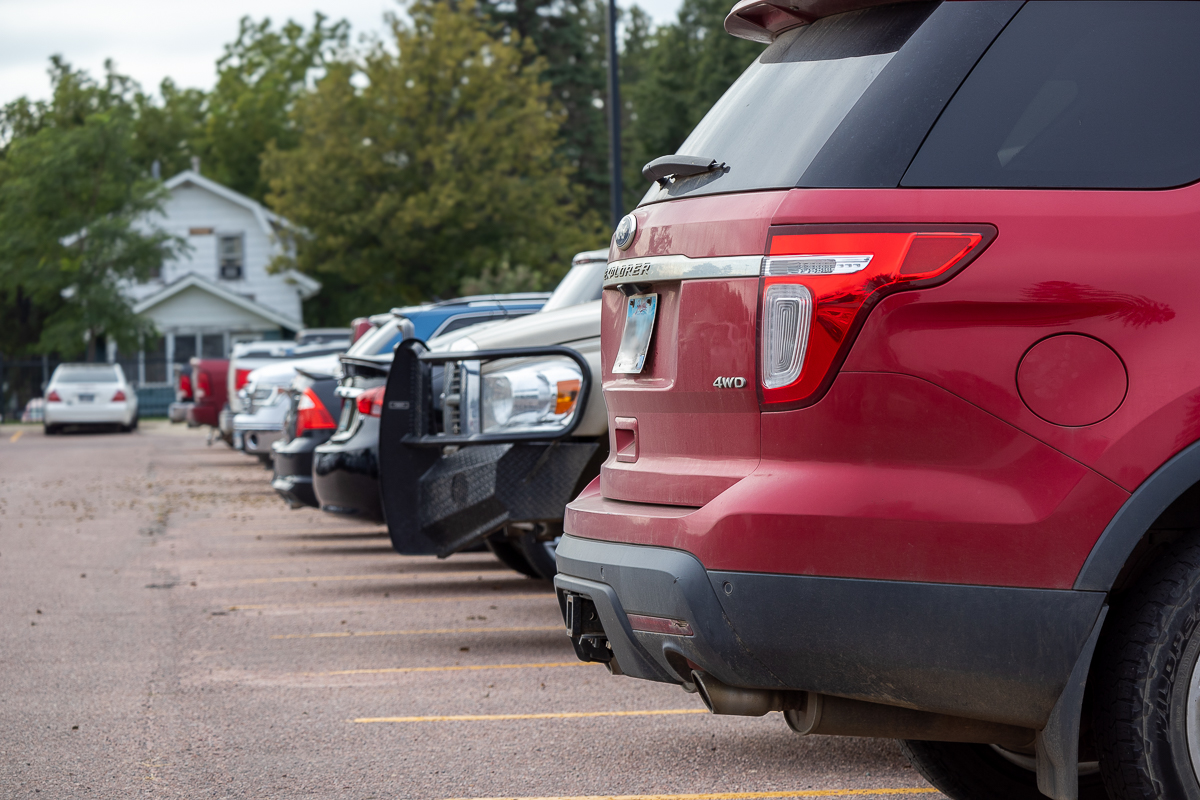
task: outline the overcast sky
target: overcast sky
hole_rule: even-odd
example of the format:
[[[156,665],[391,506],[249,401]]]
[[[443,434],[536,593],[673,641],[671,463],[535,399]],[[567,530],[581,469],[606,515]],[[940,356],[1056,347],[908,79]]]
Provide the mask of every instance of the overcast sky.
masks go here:
[[[214,64],[225,44],[235,39],[239,19],[246,14],[256,19],[269,17],[277,24],[291,17],[308,26],[318,9],[332,17],[349,19],[356,39],[360,33],[381,32],[384,12],[396,8],[394,0],[340,0],[322,3],[305,0],[127,0],[0,0],[0,105],[23,95],[38,99],[49,97],[49,83],[46,71],[50,55],[62,54],[70,63],[100,76],[105,58],[113,58],[119,71],[132,76],[147,89],[156,89],[164,77],[171,76],[179,86],[210,88],[215,80]],[[636,0],[659,24],[673,19],[681,0]]]

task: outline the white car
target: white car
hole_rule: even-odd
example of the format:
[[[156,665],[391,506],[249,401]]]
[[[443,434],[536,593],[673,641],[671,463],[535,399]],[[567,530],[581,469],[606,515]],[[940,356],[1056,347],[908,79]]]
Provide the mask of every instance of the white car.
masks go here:
[[[138,421],[138,402],[136,393],[126,380],[119,364],[63,363],[55,369],[46,388],[44,411],[44,429],[46,434],[54,434],[64,427],[74,425],[118,425],[125,433],[136,429]]]

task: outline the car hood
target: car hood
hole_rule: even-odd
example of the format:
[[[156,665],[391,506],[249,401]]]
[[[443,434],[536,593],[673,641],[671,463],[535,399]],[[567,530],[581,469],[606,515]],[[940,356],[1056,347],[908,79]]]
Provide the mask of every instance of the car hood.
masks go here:
[[[466,340],[470,340],[477,348],[483,350],[516,347],[544,346],[566,344],[600,337],[601,301],[594,301],[553,311],[537,313],[496,324],[465,329],[462,336],[453,335],[435,338],[429,342],[430,350],[437,351],[471,349]]]
[[[248,377],[248,383],[272,385],[285,385],[290,384],[296,373],[297,368],[319,373],[332,374],[339,366],[338,355],[323,355],[315,357],[275,362],[253,370]]]

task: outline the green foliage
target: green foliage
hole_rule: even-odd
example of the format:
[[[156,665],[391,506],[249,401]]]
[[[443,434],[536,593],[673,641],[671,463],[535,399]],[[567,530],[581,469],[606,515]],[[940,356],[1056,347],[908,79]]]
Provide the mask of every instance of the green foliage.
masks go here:
[[[566,113],[558,138],[558,151],[575,170],[574,181],[582,207],[593,209],[605,220],[608,215],[610,182],[606,115],[607,87],[605,0],[481,0],[481,7],[490,19],[498,23],[503,34],[514,34],[533,47],[525,51],[525,64],[531,64],[536,58],[542,62],[542,79],[550,84],[550,99]]]
[[[581,213],[574,201],[570,170],[555,147],[564,113],[550,102],[548,84],[541,79],[541,61],[529,60],[530,45],[513,32],[502,35],[478,13],[473,1],[417,0],[407,7],[411,23],[391,18],[391,46],[377,45],[360,61],[330,65],[328,75],[297,106],[294,118],[300,133],[299,145],[289,151],[269,147],[263,168],[272,188],[267,201],[294,224],[295,257],[275,266],[294,266],[317,277],[337,276],[341,285],[354,288],[336,304],[322,307],[328,321],[344,320],[371,308],[454,294],[464,279],[507,261],[554,278],[564,273],[574,252],[602,242],[605,234],[594,214]]]
[[[248,17],[242,18],[237,39],[226,47],[224,55],[217,62],[218,80],[208,99],[202,171],[209,177],[245,195],[261,200],[269,189],[260,169],[260,160],[269,145],[280,151],[294,147],[299,142],[299,132],[293,127],[289,114],[309,87],[314,75],[321,72],[345,50],[349,36],[349,23],[344,20],[329,24],[323,15],[317,13],[310,30],[290,20],[276,32],[268,18],[256,23]]]
[[[157,160],[163,177],[169,177],[191,167],[191,157],[203,154],[206,150],[207,93],[196,89],[179,89],[170,78],[162,81],[159,89],[161,103],[151,96],[139,91],[134,97],[133,153],[135,161],[147,171]]]
[[[73,356],[87,349],[90,357],[101,334],[131,349],[148,326],[133,314],[130,302],[121,290],[121,282],[144,279],[182,246],[180,241],[146,223],[161,202],[154,183],[146,179],[134,145],[136,84],[108,69],[104,80],[99,83],[56,58],[51,71],[55,93],[49,102],[17,101],[0,112],[9,139],[0,160],[0,298],[26,306],[24,316],[35,320],[38,328],[29,330],[6,319],[0,342],[8,351],[27,348]]]
[[[513,265],[506,257],[494,265],[485,265],[479,275],[464,277],[459,288],[459,294],[465,296],[498,293],[506,293],[536,291],[547,288],[547,280],[545,275],[534,271],[524,264]]]
[[[626,130],[627,178],[639,199],[648,186],[640,174],[641,167],[654,158],[675,152],[704,115],[762,50],[763,45],[729,36],[722,25],[730,7],[730,0],[684,0],[675,23],[662,26],[651,34],[644,27],[629,26],[631,33],[626,43],[626,57],[631,63],[625,76],[627,96],[630,104]]]

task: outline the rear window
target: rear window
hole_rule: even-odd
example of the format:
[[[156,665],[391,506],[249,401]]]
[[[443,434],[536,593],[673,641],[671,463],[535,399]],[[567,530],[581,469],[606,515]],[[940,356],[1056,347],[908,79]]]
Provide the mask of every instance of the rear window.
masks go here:
[[[54,382],[59,383],[115,383],[120,381],[116,366],[111,365],[99,365],[95,366],[61,366],[57,369],[53,378]]]
[[[1200,25],[1200,3],[1132,1],[1033,1],[1023,7],[970,74],[933,129],[902,181],[905,187],[1159,188],[1183,185],[1200,179],[1200,49],[1196,38]]]
[[[677,152],[725,163],[728,168],[650,188],[642,202],[651,202],[680,196],[792,187],[897,187],[931,125],[977,60],[1021,4],[994,1],[963,3],[917,2],[865,9],[824,18],[812,24],[784,32],[759,56],[701,121]]]
[[[583,261],[573,266],[561,280],[541,310],[551,311],[601,299],[603,288],[603,274],[607,264],[606,260]]]

